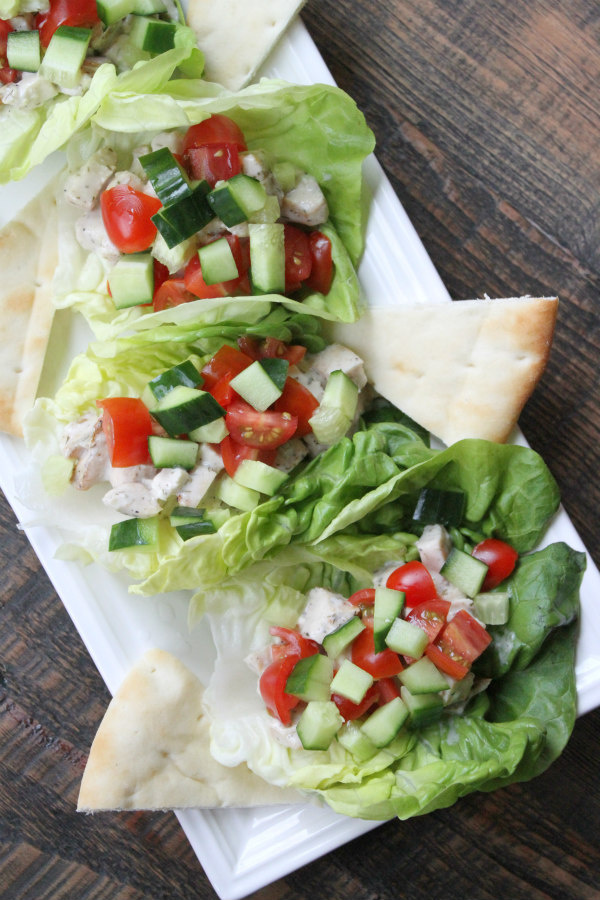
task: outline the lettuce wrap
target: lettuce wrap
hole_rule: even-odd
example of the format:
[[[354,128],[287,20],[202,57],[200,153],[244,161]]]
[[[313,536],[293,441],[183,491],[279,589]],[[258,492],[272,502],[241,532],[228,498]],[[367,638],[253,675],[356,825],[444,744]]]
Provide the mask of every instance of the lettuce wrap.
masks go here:
[[[229,116],[242,128],[250,152],[259,151],[274,163],[285,163],[316,179],[326,199],[330,217],[320,229],[331,240],[334,271],[332,287],[326,295],[313,290],[301,299],[307,312],[326,318],[348,322],[356,320],[360,313],[359,288],[355,270],[364,246],[364,199],[362,195],[362,162],[374,147],[374,137],[353,100],[340,89],[324,85],[301,86],[266,79],[235,94],[213,84],[194,79],[177,81],[151,94],[137,83],[126,91],[120,83],[114,90],[114,96],[105,96],[88,129],[75,136],[68,148],[68,178],[76,174],[105,147],[117,153],[117,172],[133,171],[143,175],[136,159],[140,147],[167,144],[182,139],[188,127],[218,112]],[[64,192],[59,192],[59,234],[60,260],[54,284],[56,305],[75,308],[86,317],[98,338],[108,337],[130,326],[148,311],[146,306],[117,310],[107,290],[107,279],[115,261],[108,251],[84,248],[76,236],[83,211],[66,201]],[[150,252],[169,269],[172,278],[178,276],[196,250],[189,240],[168,253],[159,234]]]
[[[149,95],[163,89],[174,73],[185,72],[196,80],[202,73],[203,57],[196,45],[195,35],[191,28],[178,23],[173,48],[155,57],[128,44],[127,35],[120,38],[119,57],[112,62],[103,54],[105,49],[100,40],[96,64],[85,77],[80,90],[63,92],[44,81],[48,88],[46,99],[35,81],[37,74],[25,73],[29,82],[25,89],[19,89],[19,84],[3,86],[2,91],[11,90],[15,95],[13,101],[4,96],[0,111],[1,136],[0,141],[0,183],[23,178],[29,170],[43,162],[52,152],[64,147],[72,136],[89,122],[98,110],[103,99],[113,90]],[[40,4],[13,3],[3,4],[2,19],[18,15],[21,8],[38,9]]]

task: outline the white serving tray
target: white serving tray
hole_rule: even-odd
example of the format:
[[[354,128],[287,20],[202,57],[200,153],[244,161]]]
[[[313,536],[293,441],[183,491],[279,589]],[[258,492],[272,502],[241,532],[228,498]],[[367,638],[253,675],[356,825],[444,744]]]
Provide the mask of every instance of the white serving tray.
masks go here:
[[[127,592],[127,579],[94,566],[85,568],[53,558],[62,538],[56,530],[25,524],[26,534],[87,647],[110,692],[114,693],[132,664],[147,649],[158,646],[175,654],[205,682],[210,674],[214,653],[208,630],[200,627],[190,634],[186,624],[188,595],[182,592],[150,598],[135,597]],[[290,807],[177,812],[178,818],[220,900],[236,900],[257,890],[380,824],[338,816],[327,808],[301,805]],[[449,302],[449,296],[376,158],[370,157],[365,164],[366,185],[371,198],[365,255],[358,272],[365,298],[380,305],[405,305]],[[600,594],[600,575],[589,557],[582,590],[582,626],[577,658],[577,688],[580,714],[600,705],[600,609],[594,601]],[[334,83],[303,23],[296,21],[265,65],[262,74],[299,83]],[[0,485],[21,523],[31,521],[31,510],[23,508],[17,497],[17,487],[24,468],[23,442],[0,434]],[[0,226],[15,214],[62,162],[57,156],[22,182],[0,188]],[[87,334],[82,324],[61,313],[61,339],[65,344],[65,362],[84,347]],[[583,545],[566,514],[560,511],[545,540],[562,540],[583,551]],[[45,381],[44,393],[51,393],[54,385]]]

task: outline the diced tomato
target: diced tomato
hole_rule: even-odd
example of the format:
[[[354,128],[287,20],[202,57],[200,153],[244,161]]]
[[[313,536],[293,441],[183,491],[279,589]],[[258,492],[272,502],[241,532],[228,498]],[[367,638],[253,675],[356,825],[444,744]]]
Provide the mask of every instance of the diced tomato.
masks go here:
[[[115,397],[98,401],[98,405],[102,408],[102,427],[106,439],[111,464],[115,467],[124,467],[147,464],[150,460],[148,448],[148,438],[153,432],[153,423],[148,409],[139,398]]]
[[[379,653],[374,650],[373,627],[373,619],[368,617],[363,617],[363,622],[367,626],[354,640],[351,647],[351,661],[371,674],[375,678],[393,677],[403,670],[403,666],[398,654],[387,648]]]
[[[272,410],[281,413],[288,413],[297,418],[297,425],[295,436],[302,437],[313,432],[309,421],[319,404],[317,400],[309,390],[289,375],[286,380],[282,394],[271,407]]]
[[[92,28],[100,22],[98,15],[96,0],[50,0],[49,9],[36,15],[34,21],[35,27],[40,33],[40,39],[43,47],[47,47],[51,38],[58,27],[62,25]]]
[[[489,591],[498,585],[512,573],[518,560],[518,553],[508,544],[498,539],[488,538],[477,544],[472,552],[472,556],[485,563],[489,568],[482,586],[482,591]]]
[[[184,138],[182,151],[184,156],[192,148],[206,146],[227,144],[236,146],[239,151],[245,151],[247,147],[243,133],[237,124],[230,118],[221,114],[214,114],[201,122],[189,128]]]
[[[251,357],[230,345],[224,344],[204,366],[201,372],[204,380],[204,385],[208,388],[212,387],[225,376],[234,376],[250,365],[254,361]]]
[[[223,143],[209,146],[191,147],[184,153],[183,159],[185,168],[189,176],[196,181],[205,180],[213,189],[218,181],[226,180],[241,172],[241,165],[238,148],[235,144],[227,144]]]
[[[405,606],[409,608],[430,600],[437,598],[437,592],[430,574],[426,567],[420,561],[411,561],[394,570],[388,578],[386,583],[386,587],[405,592]]]
[[[128,185],[122,184],[106,190],[101,194],[101,209],[103,222],[109,238],[121,252],[129,254],[146,250],[154,240],[157,230],[151,218],[162,206],[159,200],[135,189]]]
[[[187,290],[185,284],[184,279],[168,279],[161,283],[159,287],[155,290],[153,300],[153,308],[157,312],[189,302],[193,301],[197,298]]]
[[[227,436],[220,443],[220,449],[224,467],[227,472],[232,478],[243,459],[247,459],[258,460],[272,466],[275,459],[276,450],[262,450],[237,443]]]
[[[429,644],[425,650],[425,655],[435,664],[438,669],[456,680],[461,680],[469,673],[469,667],[463,665],[449,655],[443,652],[434,644]]]
[[[407,621],[418,626],[427,633],[430,643],[434,641],[445,625],[449,609],[451,604],[447,601],[440,599],[434,599],[419,604],[411,609],[406,616]]]
[[[285,287],[286,293],[294,293],[310,275],[312,266],[312,260],[308,236],[305,232],[293,225],[284,224],[285,271]]]
[[[11,83],[16,81],[19,73],[7,65],[7,46],[8,34],[14,30],[9,20],[0,20],[0,83],[6,84]]]
[[[379,688],[379,705],[383,705],[389,702],[395,698],[401,696],[399,685],[394,678],[382,678],[376,682]]]
[[[258,411],[244,401],[240,400],[233,403],[228,407],[226,415],[226,425],[232,439],[240,444],[260,449],[274,449],[280,446],[290,439],[297,429],[298,418],[289,414],[271,411]]]
[[[357,591],[348,598],[349,602],[356,606],[373,606],[375,599],[375,588],[366,588]]]
[[[156,259],[154,259],[153,262],[154,292],[155,293],[162,284],[169,279],[170,273],[167,267]]]
[[[231,379],[236,376],[232,373],[225,375],[211,387],[209,388],[209,392],[222,407],[226,408],[232,404],[235,400],[240,399],[238,394],[231,386]]]
[[[469,665],[482,654],[491,641],[491,635],[473,616],[464,609],[460,609],[446,625],[435,642],[440,649],[464,665]]]
[[[306,353],[306,348],[302,345],[290,345],[279,339],[272,337],[267,337],[262,341],[249,335],[243,335],[238,338],[238,345],[242,351],[246,353],[254,359],[275,358],[280,358],[285,359],[289,362],[290,366],[298,364],[304,357]]]
[[[291,653],[296,655],[300,658],[311,656],[319,652],[319,644],[315,641],[305,637],[297,631],[281,626],[272,626],[269,630],[271,635],[280,639],[284,643],[280,645],[274,644],[272,649],[276,656],[279,646],[287,656]]]
[[[356,719],[363,715],[367,710],[378,702],[380,694],[379,683],[375,682],[367,691],[363,699],[360,703],[356,704],[348,699],[337,694],[332,694],[331,698],[336,705],[343,719],[347,721]]]
[[[13,83],[17,81],[19,74],[19,72],[7,66],[2,66],[0,69],[0,83],[5,84]]]
[[[317,231],[309,232],[308,238],[311,257],[311,271],[306,280],[306,285],[313,290],[325,294],[329,293],[333,277],[332,248],[330,239],[322,233]]]
[[[285,692],[285,686],[288,678],[299,659],[296,654],[291,653],[277,658],[265,668],[259,680],[259,690],[268,711],[285,725],[291,724],[291,711],[299,702],[298,698]]]
[[[196,298],[207,299],[230,296],[250,295],[251,291],[248,277],[244,274],[237,278],[228,281],[216,283],[209,285],[204,280],[198,255],[194,254],[187,264],[184,273],[184,279],[186,287]]]

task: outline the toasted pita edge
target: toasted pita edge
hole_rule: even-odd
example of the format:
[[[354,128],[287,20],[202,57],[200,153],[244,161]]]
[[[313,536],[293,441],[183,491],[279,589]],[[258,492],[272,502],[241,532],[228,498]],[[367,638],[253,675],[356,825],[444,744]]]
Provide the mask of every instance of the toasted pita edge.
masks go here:
[[[479,438],[502,443],[510,437],[525,403],[531,395],[546,366],[552,342],[558,307],[558,297],[527,298],[478,299],[427,306],[368,308],[359,323],[350,325],[334,323],[330,328],[330,338],[351,347],[364,361],[367,377],[379,393],[448,445],[464,438]]]
[[[21,437],[23,433],[23,420],[35,400],[50,335],[55,310],[52,295],[52,282],[58,259],[58,249],[56,219],[56,194],[53,181],[27,204],[21,212],[0,230],[0,270],[2,274],[0,285],[0,430]]]
[[[196,33],[198,45],[205,55],[205,79],[221,84],[233,92],[248,84],[298,12],[307,0],[248,0],[221,0],[217,3],[212,0],[189,0],[187,16],[188,23]]]
[[[235,807],[251,807],[306,802],[296,790],[275,787],[264,781],[242,764],[232,768],[219,764],[210,754],[209,722],[204,713],[202,683],[182,662],[168,651],[153,649],[146,652],[131,668],[109,705],[93,741],[81,783],[77,808],[79,812]]]

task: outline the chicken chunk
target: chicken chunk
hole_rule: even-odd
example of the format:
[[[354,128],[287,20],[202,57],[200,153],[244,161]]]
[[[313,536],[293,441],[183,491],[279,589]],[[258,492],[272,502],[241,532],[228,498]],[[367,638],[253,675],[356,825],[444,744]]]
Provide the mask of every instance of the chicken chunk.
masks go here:
[[[312,175],[304,174],[300,178],[295,187],[284,195],[281,201],[281,216],[284,221],[296,223],[308,226],[316,226],[324,223],[328,220],[329,212],[327,202],[316,179]]]

